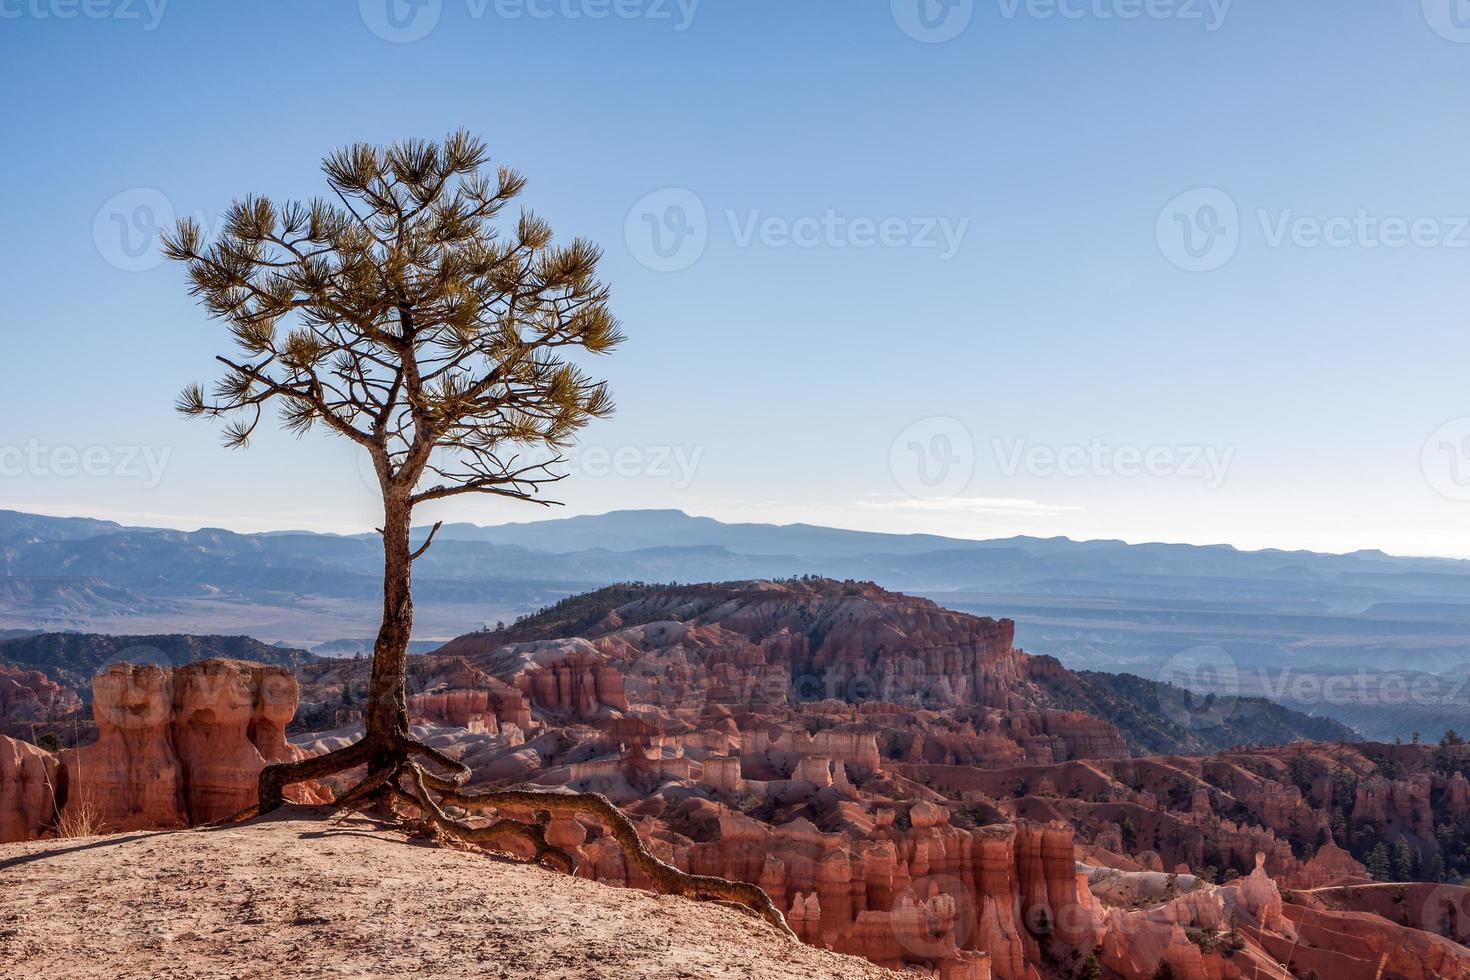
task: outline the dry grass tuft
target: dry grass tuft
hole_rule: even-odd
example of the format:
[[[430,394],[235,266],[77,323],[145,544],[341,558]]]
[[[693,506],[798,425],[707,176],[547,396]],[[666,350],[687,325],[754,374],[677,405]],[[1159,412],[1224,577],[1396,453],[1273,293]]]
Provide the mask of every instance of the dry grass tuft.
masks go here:
[[[56,824],[57,837],[64,839],[97,836],[107,832],[107,828],[98,810],[92,803],[88,802],[78,807],[68,807],[58,817]]]
[[[46,777],[46,784],[53,802],[54,818],[52,827],[57,838],[65,839],[98,836],[110,832],[98,808],[90,801],[77,806],[60,807],[57,802],[58,792],[48,773]],[[32,741],[39,745],[33,724],[32,729]]]

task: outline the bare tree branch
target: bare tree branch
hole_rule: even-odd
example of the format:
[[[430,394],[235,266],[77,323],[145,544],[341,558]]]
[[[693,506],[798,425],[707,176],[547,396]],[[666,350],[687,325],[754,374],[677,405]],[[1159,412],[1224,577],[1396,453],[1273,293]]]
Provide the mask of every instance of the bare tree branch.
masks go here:
[[[409,558],[410,562],[415,561],[428,551],[433,542],[435,536],[444,524],[442,520],[435,523],[432,527],[426,539],[421,546],[410,554]]]

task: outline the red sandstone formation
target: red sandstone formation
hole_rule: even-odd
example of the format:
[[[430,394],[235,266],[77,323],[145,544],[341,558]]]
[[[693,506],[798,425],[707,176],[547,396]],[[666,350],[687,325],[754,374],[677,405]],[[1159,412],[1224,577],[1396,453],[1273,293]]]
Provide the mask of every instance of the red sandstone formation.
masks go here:
[[[1455,820],[1461,822],[1470,821],[1470,781],[1463,772],[1456,770],[1445,786],[1445,803],[1448,814]]]
[[[438,693],[415,695],[409,698],[409,709],[414,719],[475,731],[498,731],[498,717],[493,705],[490,690],[455,689]]]
[[[634,662],[649,651],[659,651],[662,661],[686,662],[692,678],[713,675],[714,681],[737,681],[751,697],[770,693],[764,682],[783,679],[800,697],[1005,707],[1025,707],[1026,656],[1013,648],[1014,623],[952,613],[926,600],[894,594],[870,585],[849,584],[836,588],[763,587],[756,583],[745,587],[670,589],[616,610],[618,619],[643,623],[611,634],[599,645],[616,659]]]
[[[258,774],[267,763],[292,761],[304,755],[285,739],[285,726],[295,712],[299,689],[295,678],[287,669],[231,660],[213,659],[189,664],[174,671],[172,738],[179,759],[186,823],[208,823],[231,815],[256,803]]]
[[[1462,980],[1470,976],[1470,950],[1441,936],[1395,923],[1373,913],[1320,911],[1292,904],[1284,910],[1296,940],[1247,928],[1247,933],[1275,957],[1289,958],[1300,976],[1314,969],[1319,976],[1345,980],[1377,980],[1381,978],[1401,978],[1405,980]]]
[[[1315,888],[1330,884],[1340,884],[1369,881],[1366,867],[1333,842],[1327,841],[1291,880],[1292,886],[1302,888]]]
[[[1388,779],[1376,774],[1357,783],[1352,819],[1357,823],[1370,823],[1381,826],[1399,826],[1422,837],[1433,837],[1434,823],[1430,806],[1431,778],[1426,774],[1416,774],[1406,779]]]
[[[502,723],[516,726],[521,732],[529,729],[532,723],[530,707],[523,692],[476,668],[462,658],[435,659],[425,677],[415,678],[414,693],[409,698],[410,713],[418,720],[477,731],[498,732]]]
[[[114,664],[93,679],[93,712],[98,728],[98,742],[61,753],[69,787],[64,812],[77,820],[90,819],[113,831],[181,827],[185,814],[179,760],[169,731],[173,713],[172,672],[155,665]]]
[[[511,645],[481,658],[475,667],[488,673],[502,692],[501,698],[510,697],[504,710],[524,712],[528,706],[554,717],[567,720],[588,720],[610,717],[610,712],[626,712],[629,706],[624,693],[624,676],[595,647],[583,640],[549,640]],[[523,729],[531,725],[530,715],[526,714],[511,721]]]
[[[1096,933],[1094,917],[1081,906],[1069,829],[1004,825],[971,831],[950,826],[947,809],[920,803],[911,809],[909,829],[873,826],[861,841],[848,833],[825,833],[803,819],[775,828],[716,807],[717,840],[674,847],[664,856],[697,873],[721,874],[758,882],[783,909],[789,909],[792,928],[807,942],[860,955],[884,965],[944,968],[959,976],[1038,977],[1034,966],[1042,944],[1057,950],[1090,949]],[[643,885],[627,867],[620,853],[602,838],[579,848],[586,869],[598,878],[622,884]]]
[[[855,709],[881,725],[886,705],[898,729],[909,729],[917,708],[949,727],[904,732],[913,761],[978,765],[1057,762],[1075,758],[1124,756],[1128,747],[1114,725],[1086,714],[1050,708],[1047,696],[1032,683],[1028,656],[1013,647],[1014,624],[947,611],[929,601],[890,593],[870,585],[739,583],[670,589],[616,609],[589,637],[517,643],[487,651],[480,633],[447,645],[441,653],[524,693],[530,707],[550,723],[613,722],[634,709],[681,717],[710,703],[763,711],[801,708],[850,714]],[[425,703],[424,717],[443,714],[436,703]]]
[[[55,802],[57,789],[64,777],[59,773],[57,761],[51,754],[31,744],[0,736],[0,844],[28,840],[37,836],[56,819]]]
[[[56,683],[39,671],[29,671],[15,666],[0,664],[0,729],[10,729],[24,724],[57,720],[74,714],[82,709],[82,701],[74,690]]]
[[[1028,980],[1043,976],[1040,963],[1076,962],[1096,949],[1103,965],[1125,977],[1149,977],[1164,962],[1181,978],[1285,977],[1259,939],[1231,939],[1230,923],[1248,924],[1260,937],[1293,937],[1281,894],[1267,873],[1265,853],[1248,856],[1253,872],[1233,885],[1212,886],[1191,875],[1117,873],[1096,896],[1089,887],[1089,873],[1076,865],[1074,831],[1063,822],[1043,825],[1019,821],[964,828],[953,823],[963,806],[937,798],[895,808],[873,800],[873,792],[893,785],[875,755],[874,733],[859,728],[808,735],[760,727],[743,734],[739,757],[707,755],[696,766],[685,753],[709,750],[703,738],[657,736],[621,748],[621,761],[549,770],[546,777],[574,788],[611,792],[644,819],[644,830],[664,858],[692,871],[758,882],[788,913],[793,929],[806,941],[892,965]],[[609,841],[575,827],[552,830],[587,874],[621,884],[644,885]],[[1038,780],[1038,787],[1104,776],[1093,763],[1072,763]],[[756,820],[732,806],[751,799],[782,803],[772,816]],[[709,799],[689,797],[690,790],[707,792]]]
[[[1429,882],[1393,883],[1377,883],[1359,880],[1335,883],[1331,886],[1294,892],[1294,903],[1319,912],[1345,912],[1370,913],[1399,924],[1438,935],[1463,945],[1470,941],[1470,886]]]
[[[94,678],[93,709],[98,728],[98,741],[62,754],[68,788],[63,814],[87,815],[112,831],[167,828],[222,819],[254,803],[258,773],[267,763],[298,758],[302,752],[285,741],[284,726],[295,711],[298,683],[287,669],[213,658],[170,671],[153,665],[116,664]],[[303,799],[315,799],[318,791],[309,786],[298,791]]]

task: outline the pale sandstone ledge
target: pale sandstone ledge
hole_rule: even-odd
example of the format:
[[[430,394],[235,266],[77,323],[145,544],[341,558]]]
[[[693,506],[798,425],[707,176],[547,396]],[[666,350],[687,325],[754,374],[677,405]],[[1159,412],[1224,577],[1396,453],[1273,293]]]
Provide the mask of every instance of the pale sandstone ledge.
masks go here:
[[[333,826],[297,810],[276,818],[225,828],[38,841],[0,846],[0,976],[69,980],[225,980],[229,978],[462,978],[651,980],[655,978],[762,978],[766,980],[896,980],[900,976],[862,961],[783,939],[762,922],[731,908],[603,885],[477,853],[426,846],[360,817]]]

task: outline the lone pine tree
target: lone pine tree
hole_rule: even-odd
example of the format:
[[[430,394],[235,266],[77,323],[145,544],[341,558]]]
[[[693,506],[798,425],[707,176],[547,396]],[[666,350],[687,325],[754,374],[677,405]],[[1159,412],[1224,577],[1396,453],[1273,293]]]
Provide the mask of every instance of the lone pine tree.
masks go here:
[[[552,815],[591,815],[606,824],[633,864],[668,892],[747,905],[789,934],[780,913],[755,885],[685,874],[649,854],[631,822],[603,797],[520,790],[468,792],[469,767],[411,737],[406,696],[407,651],[413,624],[412,565],[431,547],[438,523],[415,548],[410,537],[414,512],[419,505],[475,493],[543,503],[542,490],[563,478],[564,451],[581,427],[613,410],[606,385],[590,378],[570,357],[611,352],[623,339],[596,271],[601,252],[585,239],[557,246],[547,223],[524,210],[513,223],[501,215],[523,188],[524,178],[503,166],[491,172],[484,142],[461,131],[440,142],[413,140],[380,147],[360,143],[330,154],[322,165],[331,197],[279,204],[259,195],[239,199],[227,210],[217,240],[207,242],[198,223],[186,218],[162,237],[165,256],[186,264],[191,290],[211,316],[226,323],[237,353],[217,358],[225,372],[208,393],[197,383],[184,389],[177,406],[185,415],[226,420],[224,444],[244,448],[272,407],[286,428],[300,435],[318,427],[356,444],[370,460],[382,498],[383,602],[360,741],[322,756],[265,768],[260,775],[258,812],[279,808],[286,786],[366,766],[366,778],[336,802],[342,807],[405,801],[442,833],[488,845],[517,838],[533,848],[537,860],[571,871],[571,858],[546,842],[545,827]],[[450,817],[445,807],[499,816],[486,827],[472,827]],[[504,811],[536,813],[536,824],[508,819]]]

